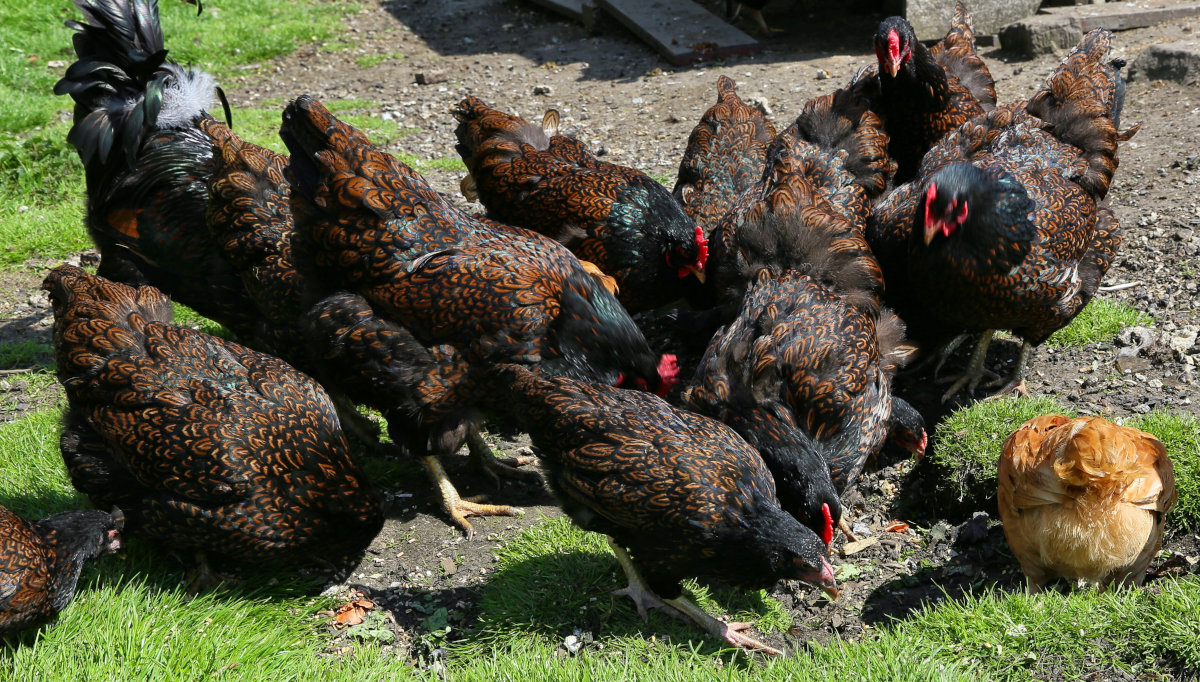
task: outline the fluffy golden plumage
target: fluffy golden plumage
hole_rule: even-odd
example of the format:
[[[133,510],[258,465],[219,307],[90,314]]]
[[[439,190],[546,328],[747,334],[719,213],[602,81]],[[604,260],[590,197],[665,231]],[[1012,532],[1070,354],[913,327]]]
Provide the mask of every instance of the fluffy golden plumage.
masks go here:
[[[999,464],[998,503],[1006,537],[1029,582],[1030,592],[1038,592],[1043,585],[1058,577],[1086,580],[1106,588],[1112,581],[1142,583],[1147,566],[1160,547],[1165,515],[1176,503],[1173,468],[1163,444],[1152,435],[1096,417],[1069,418],[1061,415],[1044,415],[1026,422],[1005,441]]]

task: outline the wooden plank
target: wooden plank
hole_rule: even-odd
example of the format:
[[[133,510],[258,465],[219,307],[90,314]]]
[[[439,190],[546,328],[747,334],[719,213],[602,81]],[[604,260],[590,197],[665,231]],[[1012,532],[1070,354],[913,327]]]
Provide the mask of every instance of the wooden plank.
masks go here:
[[[597,6],[614,18],[674,64],[681,65],[701,59],[751,53],[762,49],[758,41],[719,18],[693,0],[596,0]]]
[[[1191,17],[1200,16],[1200,2],[1181,2],[1177,0],[1148,0],[1140,2],[1119,2],[1096,5],[1080,5],[1068,7],[1043,7],[1042,12],[1049,15],[1066,17],[1084,33],[1096,28],[1106,28],[1112,30],[1124,30],[1146,27],[1165,22],[1177,21]]]
[[[531,3],[577,22],[583,22],[583,0],[527,0]]]

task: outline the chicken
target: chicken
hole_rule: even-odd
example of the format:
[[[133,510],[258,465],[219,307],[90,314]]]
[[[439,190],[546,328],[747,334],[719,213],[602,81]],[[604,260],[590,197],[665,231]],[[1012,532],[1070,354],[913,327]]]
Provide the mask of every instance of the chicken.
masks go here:
[[[895,179],[897,183],[907,182],[915,175],[924,154],[945,135],[966,121],[993,109],[997,100],[993,79],[986,65],[977,55],[971,17],[962,2],[957,1],[950,29],[943,39],[928,49],[917,39],[910,23],[902,17],[889,17],[880,23],[874,38],[874,48],[878,61],[878,67],[861,72],[852,88],[860,88],[874,99],[873,110],[881,116],[890,139],[889,154],[898,164]]]
[[[1020,387],[1030,350],[1073,319],[1092,298],[1119,247],[1121,230],[1105,199],[1117,162],[1117,144],[1135,134],[1137,127],[1118,133],[1123,85],[1118,69],[1124,62],[1105,62],[1111,34],[1099,29],[1086,35],[1029,103],[1012,103],[969,121],[944,139],[925,156],[918,178],[894,191],[873,212],[867,235],[886,275],[888,300],[904,318],[913,337],[930,347],[970,331],[984,333],[966,369],[943,396],[947,400],[964,386],[973,391],[983,377],[985,356],[992,329],[1010,329],[1023,340],[1019,361],[1001,392]]]
[[[591,262],[616,280],[620,302],[632,313],[655,308],[683,296],[686,277],[702,278],[707,257],[707,238],[665,188],[640,171],[598,160],[577,140],[558,134],[558,112],[548,111],[540,126],[490,108],[474,97],[468,97],[455,108],[457,148],[470,173],[464,184],[466,194],[479,197],[491,218],[547,235],[566,245],[580,259]]]
[[[708,305],[724,306],[726,320],[733,315],[747,284],[755,279],[761,266],[778,273],[788,269],[810,270],[809,253],[781,236],[782,223],[792,221],[793,236],[813,247],[812,240],[801,235],[811,231],[821,234],[815,245],[821,250],[845,254],[858,261],[868,280],[857,280],[854,288],[868,295],[859,297],[858,304],[870,305],[881,297],[884,279],[865,239],[865,224],[873,201],[888,187],[895,165],[886,154],[887,138],[879,126],[879,120],[853,90],[844,89],[807,102],[795,122],[778,135],[769,148],[765,170],[760,180],[736,198],[717,226],[711,238],[712,251],[707,274]],[[752,237],[741,235],[746,226],[757,226]],[[835,281],[826,281],[833,289],[845,289]]]
[[[760,405],[778,402],[790,411],[806,449],[815,450],[827,465],[838,493],[852,487],[870,456],[880,451],[890,431],[919,435],[916,442],[924,441],[924,423],[919,413],[892,410],[891,384],[895,371],[904,363],[909,347],[902,343],[903,326],[891,312],[876,313],[864,310],[821,284],[820,279],[791,271],[777,276],[764,270],[747,294],[737,318],[715,335],[693,378],[692,407],[729,423],[745,435],[744,423],[752,419],[743,412],[736,392],[753,391]],[[772,451],[748,437],[760,450],[777,477],[781,498],[789,512],[812,497],[778,480],[794,478],[789,473],[781,476]],[[753,378],[735,375],[728,368],[744,364],[754,368]],[[810,512],[799,516],[805,523],[821,519]],[[822,501],[828,501],[828,490],[822,489]]]
[[[414,366],[421,381],[440,371],[438,381],[452,387],[449,403],[404,397],[402,404],[455,406],[451,413],[469,415],[447,421],[434,414],[422,414],[415,422],[421,429],[410,437],[443,491],[449,514],[470,534],[465,515],[480,512],[460,506],[435,457],[456,451],[465,438],[478,460],[489,461],[492,455],[475,432],[471,415],[482,389],[476,378],[478,369],[494,362],[514,362],[538,367],[545,372],[665,392],[677,381],[674,356],[656,357],[620,302],[563,246],[539,234],[472,217],[447,202],[410,168],[374,147],[362,133],[341,122],[310,97],[300,97],[286,108],[281,135],[292,152],[293,212],[312,240],[315,263],[329,282],[359,296],[351,301],[355,319],[342,316],[331,306],[322,306],[330,330],[366,327],[358,340],[369,346],[342,347],[348,358],[372,358],[372,365],[388,366],[389,354],[369,347],[374,337],[386,344],[395,342],[398,327],[412,336],[399,342],[412,353],[391,356],[398,376],[366,377],[351,394],[391,415],[397,413],[393,395]],[[356,371],[354,364],[338,363],[336,347],[325,372],[330,375]],[[423,352],[434,352],[436,369],[426,369],[428,360],[410,360]]]
[[[102,256],[98,275],[135,286],[150,283],[177,300],[226,326],[243,339],[253,338],[259,314],[231,264],[222,256],[207,227],[208,181],[212,172],[212,143],[197,124],[212,102],[216,84],[209,74],[182,67],[167,58],[156,0],[76,0],[88,23],[66,21],[75,32],[74,43],[77,60],[55,86],[55,94],[70,94],[75,101],[74,124],[68,136],[84,164],[87,181],[87,229]]]
[[[83,565],[86,561],[122,549],[120,533],[122,518],[118,512],[111,514],[95,510],[71,510],[31,523],[0,505],[0,638],[5,638],[27,628],[34,627],[56,616],[73,598]]]
[[[767,24],[763,15],[763,11],[770,0],[726,0],[726,21],[733,22],[743,8],[754,21],[759,35],[768,35],[775,33],[783,32],[783,29],[773,28]]]
[[[690,576],[715,577],[732,585],[753,589],[769,587],[780,579],[800,579],[836,596],[836,583],[820,538],[780,508],[771,475],[756,452],[726,426],[708,418],[677,409],[649,393],[538,375],[519,365],[498,365],[492,372],[507,392],[503,398],[529,433],[537,455],[544,462],[551,487],[566,513],[583,529],[606,534],[631,583],[620,594],[631,596],[644,619],[647,609],[665,604],[731,645],[780,653],[741,632],[748,625],[717,621],[682,595],[680,580]]]
[[[130,288],[64,265],[50,272],[42,287],[49,292],[55,315],[54,335],[57,370],[68,399],[60,447],[73,485],[99,506],[118,506],[126,513],[128,531],[175,549],[193,549],[245,563],[326,564],[360,553],[383,526],[382,499],[351,458],[331,402],[316,382],[277,359],[198,331],[170,325],[170,300],[152,287]]]
[[[716,104],[707,110],[689,137],[687,147],[681,161],[673,194],[683,206],[685,211],[706,234],[710,233],[736,197],[759,180],[766,162],[767,148],[778,133],[758,108],[745,104],[737,94],[735,81],[725,76],[720,76],[717,81],[718,99]]]
[[[1029,592],[1035,593],[1056,577],[1083,580],[1099,585],[1102,591],[1115,582],[1142,585],[1148,564],[1160,549],[1165,517],[1177,500],[1172,464],[1162,443],[1152,435],[1096,417],[1069,418],[1061,415],[1044,415],[1027,421],[1004,441],[998,474],[998,505],[1006,537],[1028,581]]]
[[[692,407],[729,423],[760,450],[776,477],[785,509],[822,533],[821,503],[836,511],[829,498],[853,485],[869,457],[881,449],[890,429],[914,436],[913,448],[923,439],[924,425],[917,411],[892,411],[891,380],[912,349],[901,343],[903,327],[893,313],[880,310],[881,274],[863,235],[872,196],[886,186],[892,167],[882,149],[887,140],[875,126],[877,119],[847,90],[809,102],[796,122],[777,137],[768,156],[768,169],[754,191],[745,194],[722,220],[713,241],[712,282],[726,286],[725,305],[737,300],[736,318],[716,333],[694,377],[689,398]],[[777,454],[754,429],[781,430],[753,411],[774,412],[776,403],[790,411],[803,450],[816,452],[831,470],[832,487],[814,479],[811,452],[799,457],[790,445]]]

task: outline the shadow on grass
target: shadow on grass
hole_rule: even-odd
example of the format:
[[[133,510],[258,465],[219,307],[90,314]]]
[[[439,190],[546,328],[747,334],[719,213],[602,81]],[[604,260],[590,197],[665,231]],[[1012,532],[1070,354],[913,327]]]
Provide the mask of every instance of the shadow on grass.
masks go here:
[[[706,634],[700,629],[657,610],[650,611],[648,622],[643,622],[629,598],[611,593],[625,585],[624,575],[615,558],[607,551],[568,550],[504,562],[483,589],[479,599],[479,617],[454,650],[457,655],[470,656],[492,647],[502,648],[507,644],[532,638],[556,643],[571,635],[610,646],[614,640],[642,639],[688,647],[698,654],[711,656],[730,652],[728,645]],[[760,593],[703,587],[684,591],[714,616],[723,611],[740,619],[764,618],[771,609]]]

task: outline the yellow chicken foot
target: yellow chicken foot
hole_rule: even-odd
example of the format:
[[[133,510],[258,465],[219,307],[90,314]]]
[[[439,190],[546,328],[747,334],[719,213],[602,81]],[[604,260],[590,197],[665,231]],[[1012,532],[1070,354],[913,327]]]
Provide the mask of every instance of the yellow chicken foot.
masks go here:
[[[965,369],[959,376],[946,379],[945,381],[953,381],[953,385],[942,395],[942,402],[946,402],[965,386],[969,392],[973,392],[985,375],[990,373],[984,366],[988,348],[995,330],[986,330],[981,335]]]
[[[500,475],[509,478],[523,480],[540,480],[540,475],[534,470],[523,470],[518,468],[532,463],[536,458],[524,456],[518,457],[498,458],[477,429],[473,427],[468,430],[467,439],[467,444],[472,462],[491,478],[494,484],[498,486]]]
[[[608,542],[625,573],[629,582],[626,588],[614,591],[614,595],[629,596],[634,602],[638,612],[645,622],[648,618],[648,610],[655,608],[662,608],[663,612],[680,619],[693,622],[710,634],[723,640],[730,645],[745,649],[759,650],[772,655],[781,655],[782,652],[740,632],[750,628],[753,624],[740,622],[726,623],[711,616],[685,597],[681,596],[674,599],[662,600],[649,589],[625,549],[609,537]]]
[[[461,498],[447,476],[437,456],[425,456],[421,461],[438,487],[442,497],[443,507],[454,523],[464,531],[469,539],[473,537],[474,529],[466,519],[470,516],[515,516],[521,513],[519,509],[505,505],[480,504],[477,498],[467,499]]]
[[[628,580],[628,586],[619,590],[615,590],[611,593],[618,596],[628,596],[633,600],[638,613],[645,623],[648,619],[648,613],[650,609],[663,608],[667,611],[671,610],[663,601],[647,587],[640,573],[634,565],[627,551],[608,536],[608,542],[618,561],[625,573]]]
[[[733,646],[749,650],[757,650],[770,655],[782,655],[783,652],[747,635],[741,633],[751,628],[753,624],[742,622],[724,622],[713,617],[685,597],[681,596],[677,598],[664,601],[684,618],[693,622],[710,634],[721,639]]]

